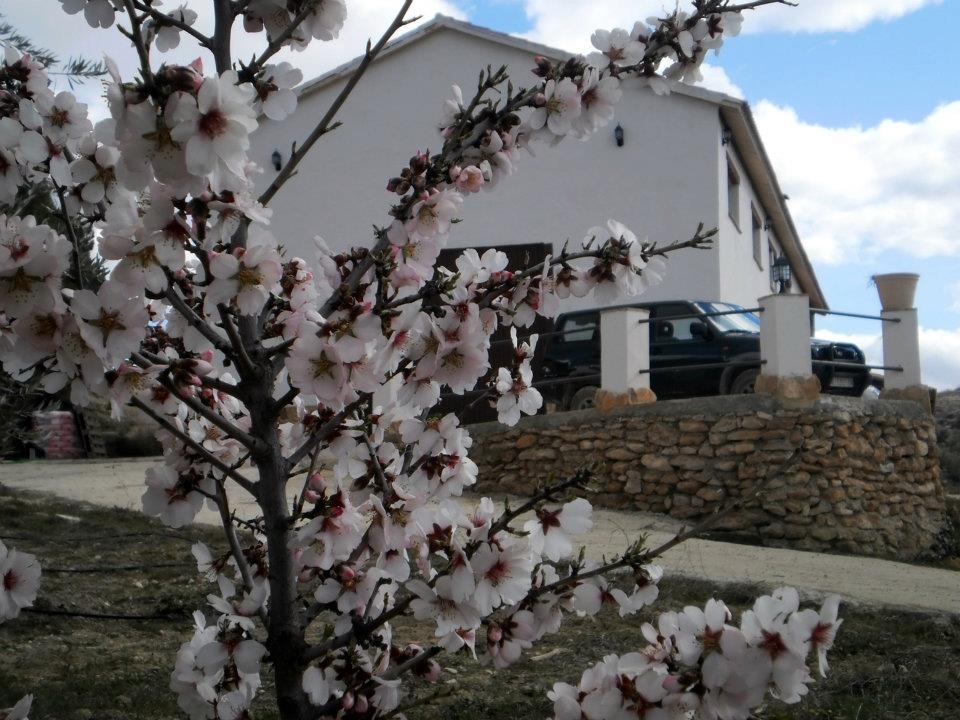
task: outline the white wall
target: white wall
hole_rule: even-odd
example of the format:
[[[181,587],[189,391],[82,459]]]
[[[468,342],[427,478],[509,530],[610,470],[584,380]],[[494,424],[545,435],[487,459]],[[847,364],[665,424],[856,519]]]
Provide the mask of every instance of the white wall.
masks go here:
[[[777,291],[771,286],[768,244],[772,241],[779,256],[782,250],[773,232],[765,229],[767,214],[740,159],[734,141],[724,145],[720,143],[720,135],[718,130],[718,157],[720,252],[719,258],[720,280],[719,296],[725,301],[748,307],[756,307],[758,298]],[[739,225],[732,221],[728,206],[728,160],[740,178],[739,206]],[[755,261],[752,225],[752,215],[754,207],[759,215],[760,223],[760,262]],[[792,292],[798,292],[794,282]]]
[[[452,247],[553,241],[556,250],[569,238],[574,248],[590,227],[616,217],[642,236],[663,244],[689,237],[701,219],[709,229],[725,214],[725,190],[715,169],[720,125],[716,104],[677,94],[662,99],[643,88],[626,88],[617,116],[625,131],[625,146],[619,149],[612,138],[616,121],[585,143],[569,138],[556,148],[539,146],[537,158],[523,154],[518,172],[491,192],[470,196],[464,204],[461,223],[451,233]],[[385,190],[387,179],[398,174],[417,149],[436,151],[441,143],[436,128],[442,101],[457,82],[468,96],[482,66],[508,63],[515,86],[534,81],[531,58],[526,53],[443,28],[375,63],[342,110],[343,126],[323,139],[273,201],[275,234],[290,254],[312,258],[312,237],[319,233],[334,249],[371,243],[371,225],[389,223],[387,210],[396,197]],[[742,300],[736,290],[742,283],[721,284],[718,256],[727,259],[727,253],[715,249],[675,254],[666,282],[645,296],[651,299],[684,298]],[[341,80],[303,98],[295,116],[282,125],[266,119],[253,138],[252,157],[266,169],[259,181],[261,189],[276,175],[268,158],[275,148],[288,157],[291,142],[304,138],[345,82]],[[593,299],[568,303],[563,309],[595,306]],[[739,266],[733,254],[724,267]]]

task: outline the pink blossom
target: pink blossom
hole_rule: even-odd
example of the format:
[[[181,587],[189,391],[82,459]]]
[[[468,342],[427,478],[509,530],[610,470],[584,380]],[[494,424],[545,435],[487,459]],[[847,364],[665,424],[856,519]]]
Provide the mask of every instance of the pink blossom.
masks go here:
[[[207,77],[199,88],[195,103],[192,97],[180,94],[173,113],[174,125],[169,133],[172,139],[185,144],[186,167],[194,176],[209,176],[211,187],[218,192],[225,189],[244,190],[246,185],[244,167],[250,134],[258,125],[252,106],[255,91],[248,83],[238,85],[237,73],[229,69],[219,77]]]
[[[558,80],[548,80],[544,88],[542,100],[529,116],[528,123],[533,130],[540,130],[545,128],[554,135],[562,137],[566,135],[571,131],[572,123],[580,114],[582,110],[579,89],[571,79],[565,78]]]
[[[22,608],[31,607],[36,597],[40,583],[41,569],[36,556],[8,548],[0,541],[0,623],[6,620],[16,618]]]

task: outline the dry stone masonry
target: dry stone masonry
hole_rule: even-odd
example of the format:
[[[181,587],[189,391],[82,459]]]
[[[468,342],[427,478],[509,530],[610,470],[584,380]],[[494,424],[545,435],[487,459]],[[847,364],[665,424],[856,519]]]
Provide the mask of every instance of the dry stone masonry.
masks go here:
[[[807,408],[791,409],[766,396],[726,396],[614,408],[606,413],[594,410],[529,417],[510,430],[494,423],[471,426],[475,444],[470,456],[480,465],[481,493],[531,494],[538,485],[566,476],[582,464],[596,464],[596,495],[590,499],[599,506],[657,512],[696,522],[731,500],[756,489],[759,482],[770,475],[757,499],[718,522],[718,529],[754,536],[766,545],[912,559],[935,553],[947,521],[933,419],[914,402],[823,397]],[[799,447],[799,456],[784,470],[784,461]]]

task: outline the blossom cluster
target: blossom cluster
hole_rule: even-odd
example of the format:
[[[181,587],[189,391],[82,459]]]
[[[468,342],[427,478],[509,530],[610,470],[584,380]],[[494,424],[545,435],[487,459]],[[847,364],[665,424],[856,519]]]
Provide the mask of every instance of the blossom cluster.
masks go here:
[[[194,634],[178,651],[170,683],[171,689],[178,694],[178,706],[193,719],[237,720],[248,716],[248,710],[260,686],[260,663],[267,649],[252,636],[255,626],[254,618],[263,611],[269,596],[269,587],[264,576],[257,576],[250,591],[238,594],[235,582],[220,571],[227,568],[228,562],[219,563],[201,542],[192,548],[202,574],[217,581],[219,593],[207,596],[210,606],[218,613],[217,622],[207,625],[203,612],[194,612]]]
[[[655,624],[643,624],[643,635],[649,644],[642,650],[621,656],[609,655],[584,672],[577,686],[557,682],[550,693],[556,720],[579,720],[584,717],[611,720],[642,718],[657,720],[691,716],[705,720],[746,720],[764,701],[768,692],[785,703],[799,703],[812,679],[806,660],[812,652],[817,656],[821,675],[826,672],[826,654],[842,621],[837,618],[839,597],[829,596],[819,612],[811,609],[799,610],[798,593],[792,588],[781,588],[756,600],[752,609],[743,613],[739,627],[731,624],[732,613],[720,600],[709,600],[703,609],[691,605],[680,612],[661,613]]]

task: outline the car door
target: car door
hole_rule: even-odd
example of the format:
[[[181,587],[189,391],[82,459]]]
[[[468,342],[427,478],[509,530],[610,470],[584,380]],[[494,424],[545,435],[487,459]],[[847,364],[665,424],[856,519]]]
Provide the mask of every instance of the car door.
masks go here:
[[[557,328],[557,333],[551,340],[547,363],[544,368],[556,375],[571,374],[585,374],[599,371],[600,357],[600,339],[599,314],[595,312],[569,314],[563,317]]]
[[[660,303],[651,308],[650,350],[652,372],[651,387],[659,398],[697,397],[717,394],[722,368],[707,368],[691,367],[721,361],[718,343],[711,336],[695,335],[692,330],[693,323],[704,323],[701,318],[696,317],[697,311],[693,304],[679,303]]]

